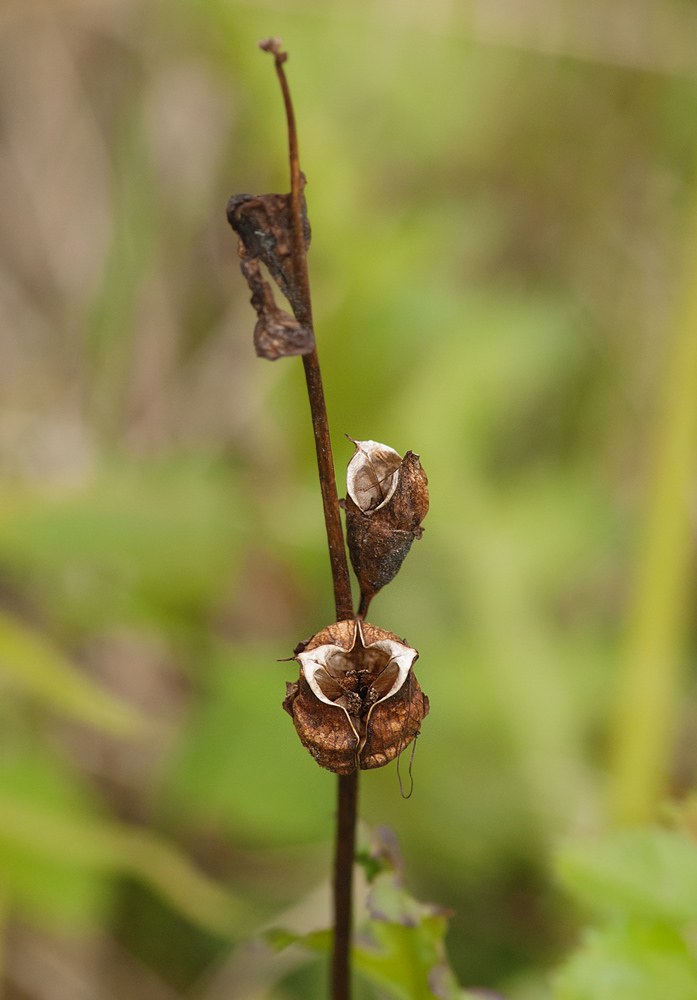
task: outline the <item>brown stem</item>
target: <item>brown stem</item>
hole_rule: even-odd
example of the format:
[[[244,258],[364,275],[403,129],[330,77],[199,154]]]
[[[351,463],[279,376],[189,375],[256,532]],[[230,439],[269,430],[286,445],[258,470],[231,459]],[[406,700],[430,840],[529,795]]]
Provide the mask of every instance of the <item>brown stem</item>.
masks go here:
[[[334,871],[334,943],[331,974],[331,1000],[350,1000],[350,951],[352,927],[352,881],[355,850],[355,839],[359,772],[356,768],[351,774],[338,776],[338,801],[335,864]]]
[[[302,357],[311,411],[332,574],[337,620],[353,618],[353,606],[349,573],[340,514],[328,421],[317,349]],[[288,54],[280,50],[280,39],[275,38],[261,42],[260,46],[274,55],[276,69],[283,95],[288,127],[291,191],[291,206],[293,255],[296,283],[299,292],[296,318],[306,328],[313,329],[312,309],[302,217],[302,175],[300,171],[297,136],[293,106],[283,66]]]
[[[350,579],[340,513],[327,415],[318,356],[315,348],[311,354],[302,356],[311,411],[330,557],[337,620],[354,618]],[[334,935],[331,977],[331,1000],[350,1000],[350,952],[352,928],[352,888],[357,810],[358,769],[350,774],[338,776],[338,801],[336,847],[334,873]],[[313,329],[311,298],[302,220],[302,185],[294,111],[283,66],[288,54],[281,51],[280,40],[273,38],[260,43],[260,47],[274,55],[276,70],[283,94],[288,127],[291,191],[291,206],[293,255],[296,283],[299,293],[295,316],[304,327]]]

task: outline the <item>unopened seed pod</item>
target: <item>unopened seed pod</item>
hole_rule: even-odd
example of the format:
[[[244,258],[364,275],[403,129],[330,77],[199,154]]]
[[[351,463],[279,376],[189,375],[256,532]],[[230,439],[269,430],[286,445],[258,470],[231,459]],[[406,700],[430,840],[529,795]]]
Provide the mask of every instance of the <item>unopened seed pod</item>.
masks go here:
[[[428,712],[428,699],[422,692],[413,671],[413,665],[418,657],[417,651],[399,640],[395,635],[358,619],[332,624],[313,637],[295,657],[301,667],[298,681],[287,685],[287,695],[282,706],[292,717],[301,741],[320,766],[339,774],[348,774],[357,768],[366,769],[381,767],[393,760],[419,734],[421,722]]]
[[[360,614],[365,615],[372,597],[396,576],[414,540],[422,536],[421,522],[429,509],[428,481],[418,456],[409,450],[402,459],[394,449],[374,441],[354,441],[356,449],[347,469],[347,496],[342,503],[346,512],[347,540],[351,561],[360,585],[361,595]]]

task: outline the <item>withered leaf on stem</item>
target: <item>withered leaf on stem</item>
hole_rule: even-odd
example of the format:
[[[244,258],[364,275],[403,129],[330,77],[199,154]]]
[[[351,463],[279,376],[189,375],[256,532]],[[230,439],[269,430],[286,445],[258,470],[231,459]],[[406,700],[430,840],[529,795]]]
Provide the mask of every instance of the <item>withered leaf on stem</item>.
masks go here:
[[[391,633],[358,619],[338,622],[322,630],[295,657],[300,665],[299,681],[289,685],[283,707],[291,715],[302,743],[321,766],[338,774],[348,774],[357,768],[366,769],[381,767],[393,760],[419,734],[421,722],[428,712],[428,700],[421,690],[412,668],[419,654]]]
[[[297,315],[298,309],[302,310],[303,304],[296,280],[293,253],[290,194],[270,194],[255,196],[248,194],[240,194],[230,198],[227,207],[227,218],[232,228],[238,235],[245,249],[247,258],[257,258],[264,263]],[[311,230],[307,215],[304,194],[301,201],[303,232],[306,251],[310,244]],[[301,172],[301,185],[305,187],[305,177]]]
[[[396,576],[414,540],[423,537],[421,523],[429,508],[428,481],[417,454],[408,451],[402,460],[398,453],[389,447],[374,441],[354,441],[356,449],[347,469],[347,498],[342,502],[346,513],[347,541],[351,561],[360,585],[361,599],[359,614],[364,616],[374,595]]]
[[[291,230],[292,221],[290,195],[271,194],[256,196],[241,194],[231,197],[227,207],[228,221],[239,237],[239,249],[242,271],[252,292],[251,300],[258,317],[254,332],[255,349],[258,356],[273,360],[283,357],[311,354],[315,347],[314,332],[300,323],[297,318],[298,308],[302,309],[302,293],[298,287],[295,271]],[[261,273],[260,261],[265,264],[291,305],[296,316],[292,316],[276,304],[272,289]],[[302,201],[303,236],[306,250],[310,241],[310,229],[303,196]]]
[[[257,312],[258,318],[254,331],[254,342],[257,355],[270,360],[275,360],[281,357],[296,356],[310,353],[316,347],[313,331],[304,327],[291,315],[277,306],[270,286],[262,276],[258,260],[242,258],[241,269],[252,292],[251,302]]]

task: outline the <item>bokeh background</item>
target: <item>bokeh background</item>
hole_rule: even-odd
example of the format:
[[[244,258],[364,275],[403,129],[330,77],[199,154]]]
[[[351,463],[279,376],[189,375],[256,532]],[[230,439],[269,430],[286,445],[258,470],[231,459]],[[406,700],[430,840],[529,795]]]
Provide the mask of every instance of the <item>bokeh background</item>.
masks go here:
[[[690,269],[697,135],[697,8],[690,2],[554,0],[5,0],[0,11],[0,908],[3,1000],[256,1000],[323,997],[323,964],[261,957],[249,939],[281,913],[291,926],[320,926],[326,917],[335,778],[315,767],[280,708],[294,645],[333,620],[327,553],[301,362],[262,363],[252,352],[253,317],[224,210],[230,193],[288,190],[285,121],[271,59],[256,48],[258,38],[281,34],[288,50],[313,238],[309,259],[319,346],[340,484],[352,450],[343,433],[419,452],[432,486],[426,529],[394,583],[374,600],[370,618],[420,649],[418,677],[433,706],[416,749],[412,800],[401,799],[395,765],[362,777],[362,816],[397,831],[414,895],[454,909],[447,949],[462,984],[500,990],[513,1000],[545,1000],[548,971],[575,942],[580,917],[555,882],[551,861],[557,843],[608,827],[613,818],[644,818],[662,793],[684,794],[694,782],[697,706],[689,591],[694,536],[688,509],[697,373],[689,358],[697,268]]]

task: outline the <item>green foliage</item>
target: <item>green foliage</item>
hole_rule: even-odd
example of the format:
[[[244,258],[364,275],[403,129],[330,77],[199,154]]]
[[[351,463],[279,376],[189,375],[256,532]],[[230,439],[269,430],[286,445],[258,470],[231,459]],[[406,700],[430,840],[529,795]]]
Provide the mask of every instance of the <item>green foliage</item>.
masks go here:
[[[64,492],[8,493],[0,522],[0,553],[7,571],[48,608],[57,626],[71,638],[118,624],[153,626],[180,633],[199,626],[235,563],[239,537],[245,528],[244,505],[238,498],[228,470],[218,461],[182,456],[176,461],[142,462],[117,459],[105,464],[85,487]]]
[[[138,713],[101,690],[75,668],[61,651],[34,631],[8,616],[0,614],[0,679],[7,688],[19,692],[50,709],[78,720],[121,735],[144,735],[145,719]]]
[[[107,734],[136,741],[144,750],[164,737],[163,724],[111,696],[77,668],[56,642],[6,613],[0,615],[0,677],[7,696],[0,762],[0,881],[5,902],[31,919],[59,927],[90,927],[102,921],[112,904],[115,880],[126,877],[142,881],[188,920],[216,936],[236,936],[246,918],[246,908],[191,864],[184,853],[155,833],[99,816],[88,787],[69,760],[51,755],[32,735],[29,719],[37,707]],[[121,464],[85,490],[57,496],[7,497],[0,540],[4,561],[18,583],[33,589],[33,600],[49,600],[54,630],[72,638],[116,623],[171,628],[175,635],[188,634],[212,598],[218,580],[230,569],[231,549],[223,540],[234,533],[225,512],[229,494],[222,475],[202,464],[150,467],[145,474]]]
[[[151,832],[93,816],[87,798],[76,789],[68,769],[61,773],[50,759],[30,758],[6,762],[0,773],[0,877],[10,901],[33,916],[59,923],[89,924],[94,918],[94,908],[104,901],[105,876],[128,875],[144,881],[188,919],[218,935],[228,936],[241,928],[244,914],[239,905],[222,889],[194,868],[181,852]]]
[[[437,907],[420,904],[408,894],[401,883],[401,878],[394,872],[386,871],[376,876],[372,883],[367,903],[371,917],[368,932],[372,940],[371,944],[356,947],[354,951],[355,967],[373,983],[400,1000],[431,1000],[435,999],[458,1000],[465,995],[457,986],[453,975],[446,961],[443,941],[447,924],[446,918]]]
[[[563,883],[580,901],[595,909],[682,924],[697,919],[697,843],[684,832],[654,827],[646,828],[638,827],[617,832],[605,838],[595,845],[572,845],[562,852],[558,860],[558,870]]]
[[[170,780],[165,785],[164,798],[169,811],[180,810],[193,822],[203,822],[225,830],[252,845],[280,845],[330,836],[332,776],[316,767],[307,768],[304,749],[299,745],[293,726],[279,713],[285,683],[296,664],[276,664],[273,647],[248,645],[216,648],[205,665],[199,711],[194,715],[172,763]]]
[[[459,987],[447,960],[444,942],[448,913],[439,907],[418,902],[405,888],[391,835],[387,842],[363,826],[358,858],[368,878],[365,918],[360,923],[352,953],[353,968],[371,984],[396,1000],[466,1000],[471,995]],[[278,950],[294,945],[322,954],[331,951],[332,931],[315,931],[302,935],[283,930],[274,929],[267,934],[267,940]]]
[[[673,928],[663,924],[629,921],[613,924],[588,932],[581,948],[567,963],[556,979],[555,997],[559,1000],[655,1000],[663,996],[670,996],[672,1000],[689,1000],[697,994],[697,961],[682,936]]]
[[[571,845],[561,853],[558,864],[561,881],[576,899],[599,914],[602,922],[585,933],[581,946],[566,962],[555,979],[555,1000],[650,1000],[662,996],[685,1000],[697,995],[697,957],[694,952],[693,928],[697,917],[697,843],[684,832],[653,827],[628,829],[609,836],[594,845]]]
[[[0,881],[5,902],[17,909],[26,917],[57,926],[87,927],[103,918],[110,901],[110,886],[102,871],[96,871],[83,855],[86,847],[92,852],[92,844],[84,839],[89,830],[90,804],[85,789],[80,789],[68,767],[61,765],[60,761],[34,749],[20,753],[16,745],[12,755],[8,755],[6,734],[5,749],[0,767]]]

